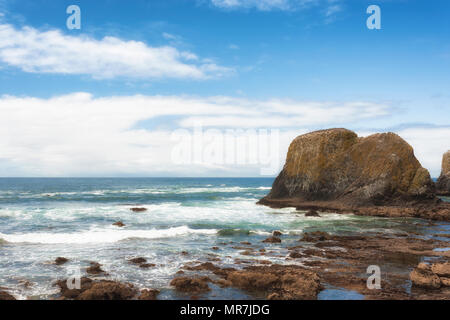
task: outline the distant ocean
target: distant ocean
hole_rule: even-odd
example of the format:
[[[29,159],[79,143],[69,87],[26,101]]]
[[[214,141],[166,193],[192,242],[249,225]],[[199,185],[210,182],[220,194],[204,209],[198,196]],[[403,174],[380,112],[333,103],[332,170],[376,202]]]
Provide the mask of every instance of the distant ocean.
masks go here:
[[[162,292],[159,298],[174,299],[180,298],[169,287],[170,280],[183,265],[213,257],[223,266],[240,267],[235,264],[235,259],[268,259],[275,263],[286,264],[287,248],[296,243],[304,231],[320,230],[335,233],[356,233],[369,231],[390,232],[414,231],[424,233],[450,233],[450,224],[443,224],[434,230],[413,219],[389,219],[333,214],[325,214],[320,218],[305,218],[303,212],[297,212],[294,208],[274,209],[256,205],[257,200],[269,193],[273,178],[108,178],[96,179],[67,178],[55,179],[1,178],[0,183],[0,287],[8,288],[16,295],[22,298],[49,299],[58,292],[52,284],[57,280],[65,278],[78,268],[83,272],[91,260],[99,262],[112,278],[133,284],[141,288],[160,288]],[[262,257],[243,256],[240,251],[220,244],[231,241],[235,242],[248,241],[262,248],[270,246],[277,251],[276,255]],[[249,298],[246,294],[232,289],[211,292],[209,298]],[[260,242],[270,235],[274,229],[288,234],[282,244],[264,244]],[[145,257],[149,263],[157,264],[155,268],[143,269],[131,264],[127,260],[134,257]],[[51,263],[59,256],[70,258],[69,262],[61,267]],[[147,208],[146,212],[131,212],[131,208],[137,206]],[[126,226],[122,228],[112,225],[121,220]],[[181,255],[180,251],[187,251],[190,255]],[[217,245],[219,250],[210,250]]]

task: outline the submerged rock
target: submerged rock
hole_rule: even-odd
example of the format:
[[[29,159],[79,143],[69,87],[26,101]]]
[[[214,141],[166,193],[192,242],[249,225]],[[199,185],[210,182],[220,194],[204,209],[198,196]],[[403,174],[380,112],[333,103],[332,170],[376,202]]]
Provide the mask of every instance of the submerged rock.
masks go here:
[[[266,243],[281,243],[281,239],[279,237],[273,236],[271,237],[270,237],[264,240],[263,242]]]
[[[144,212],[148,210],[145,208],[139,207],[136,207],[129,209],[134,212]]]
[[[104,273],[105,271],[101,268],[101,264],[100,264],[96,262],[91,262],[90,265],[91,266],[87,268],[86,271],[89,274],[95,274],[93,275]]]
[[[438,179],[436,184],[437,192],[439,195],[450,196],[450,150],[443,155],[442,164],[442,168],[440,177]]]
[[[319,213],[317,211],[313,210],[309,210],[305,215],[305,217],[320,217]]]
[[[67,263],[69,260],[66,258],[62,257],[58,257],[56,258],[54,263],[57,265],[61,265]]]
[[[122,221],[119,221],[112,224],[115,226],[122,227],[126,226],[125,225]]]
[[[138,257],[136,258],[130,259],[129,262],[135,264],[142,264],[147,262],[148,261],[144,258],[142,257]]]

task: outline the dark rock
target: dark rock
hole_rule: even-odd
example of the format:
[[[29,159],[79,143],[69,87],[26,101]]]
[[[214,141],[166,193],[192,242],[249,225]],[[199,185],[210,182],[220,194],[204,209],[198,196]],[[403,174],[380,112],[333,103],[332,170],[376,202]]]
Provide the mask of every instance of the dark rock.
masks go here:
[[[113,281],[100,281],[92,284],[90,288],[82,292],[77,298],[77,300],[129,300],[133,298],[136,294],[136,289],[131,285]]]
[[[0,300],[16,300],[15,297],[4,291],[0,291]]]
[[[258,266],[245,268],[244,270],[229,272],[226,279],[231,283],[231,286],[241,289],[252,291],[266,292],[268,300],[311,300],[316,299],[318,294],[322,288],[320,282],[320,278],[316,273],[297,266],[289,266],[273,265],[271,266]]]
[[[101,264],[100,264],[96,262],[91,262],[90,265],[91,266],[87,268],[86,271],[89,274],[94,274],[92,275],[100,274],[106,272],[101,268]]]
[[[215,246],[211,248],[213,249],[211,250],[215,250],[215,251],[219,250],[219,247]]]
[[[317,211],[313,210],[309,210],[305,215],[307,217],[320,217],[320,216]]]
[[[55,260],[55,264],[58,265],[62,265],[68,262],[69,260],[67,258],[61,257],[57,257]]]
[[[75,299],[84,291],[88,289],[92,286],[93,280],[89,278],[83,276],[80,280],[80,289],[69,289],[67,285],[67,280],[59,280],[54,284],[60,288],[60,293],[62,297],[69,299]]]
[[[201,293],[211,291],[207,283],[212,281],[207,277],[196,277],[192,278],[188,277],[177,277],[179,278],[174,278],[170,283],[171,286],[174,286],[177,291],[187,293]]]
[[[157,300],[157,296],[159,295],[160,291],[155,289],[146,289],[142,290],[140,295],[138,299],[141,300]]]
[[[125,225],[122,221],[119,221],[112,224],[115,226],[122,227],[126,226]]]
[[[148,210],[145,208],[139,207],[136,207],[129,209],[134,212],[144,212]]]
[[[263,242],[266,243],[281,243],[281,239],[278,237],[273,236],[271,237],[270,237],[264,240]]]
[[[138,257],[136,258],[130,259],[129,262],[135,264],[142,264],[147,262],[148,261],[144,258],[142,257]]]
[[[283,234],[279,231],[276,230],[272,232],[272,236],[277,237],[283,236],[281,235]]]
[[[146,263],[142,264],[138,267],[145,269],[152,268],[156,266],[156,264],[149,263]]]
[[[323,241],[327,240],[331,240],[333,238],[328,233],[320,231],[316,231],[314,232],[305,232],[300,240],[300,241],[311,242]]]

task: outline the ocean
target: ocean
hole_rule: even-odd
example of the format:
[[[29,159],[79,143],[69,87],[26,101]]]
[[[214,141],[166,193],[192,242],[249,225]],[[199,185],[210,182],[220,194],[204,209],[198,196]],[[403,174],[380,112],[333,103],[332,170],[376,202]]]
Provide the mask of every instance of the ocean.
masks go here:
[[[450,223],[441,223],[437,226],[427,226],[418,219],[391,219],[334,214],[324,214],[320,217],[305,217],[304,213],[293,208],[277,209],[256,205],[257,201],[269,192],[273,179],[269,178],[1,178],[0,183],[0,286],[22,299],[50,299],[55,297],[59,290],[53,285],[56,280],[66,278],[79,269],[82,274],[92,260],[101,263],[109,278],[131,283],[140,288],[156,288],[161,290],[160,299],[182,299],[186,297],[173,291],[169,283],[177,271],[184,265],[200,261],[215,261],[221,265],[240,268],[235,259],[256,260],[267,260],[280,264],[301,264],[301,261],[287,261],[288,247],[295,244],[304,232],[320,230],[335,234],[374,232],[393,233],[416,232],[425,236],[440,233],[450,233]],[[269,248],[277,254],[253,257],[222,243],[251,242],[255,247]],[[205,298],[212,299],[250,299],[259,298],[234,289],[220,289],[214,288]],[[320,298],[352,298],[354,293],[331,289],[318,296]],[[282,244],[270,244],[262,243],[275,229],[285,233]],[[127,261],[135,257],[143,257],[156,266],[145,270]],[[70,261],[60,267],[52,262],[58,257],[66,257]],[[133,207],[147,208],[146,212],[132,212]],[[121,220],[126,226],[121,228],[112,224]]]

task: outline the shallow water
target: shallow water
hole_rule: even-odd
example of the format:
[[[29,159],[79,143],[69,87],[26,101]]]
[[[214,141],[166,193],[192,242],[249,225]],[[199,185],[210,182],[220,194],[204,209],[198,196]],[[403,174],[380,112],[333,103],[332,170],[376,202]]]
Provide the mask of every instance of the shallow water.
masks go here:
[[[320,230],[338,234],[376,232],[392,233],[417,232],[427,237],[440,233],[450,233],[450,225],[445,223],[431,227],[421,220],[409,219],[390,219],[333,214],[322,214],[322,218],[306,218],[303,213],[292,208],[274,209],[256,205],[256,201],[269,192],[273,179],[258,178],[188,179],[154,178],[150,179],[0,179],[0,287],[10,288],[14,294],[21,298],[33,297],[43,299],[51,297],[57,292],[52,283],[87,267],[90,261],[98,261],[112,278],[132,283],[141,288],[162,288],[161,298],[174,299],[185,298],[174,293],[168,285],[174,274],[186,263],[213,257],[220,259],[222,266],[235,266],[235,259],[268,259],[276,263],[286,263],[287,247],[296,244],[302,232]],[[249,241],[257,248],[271,248],[278,253],[272,256],[241,256],[242,252],[222,243]],[[247,294],[233,289],[213,289],[207,298],[214,299],[250,298]],[[134,257],[146,257],[149,263],[156,263],[156,267],[145,270],[130,264],[127,260]],[[262,244],[274,229],[286,233],[282,244]],[[323,293],[326,298],[350,298],[347,292]],[[50,263],[58,256],[69,258],[69,262],[62,267]],[[129,209],[136,206],[148,208],[146,212],[133,212]],[[119,220],[126,224],[121,228],[111,225]],[[27,280],[33,285],[26,287],[22,285]],[[181,255],[180,251],[188,251],[190,255]],[[219,246],[219,251],[210,250],[214,246]]]

